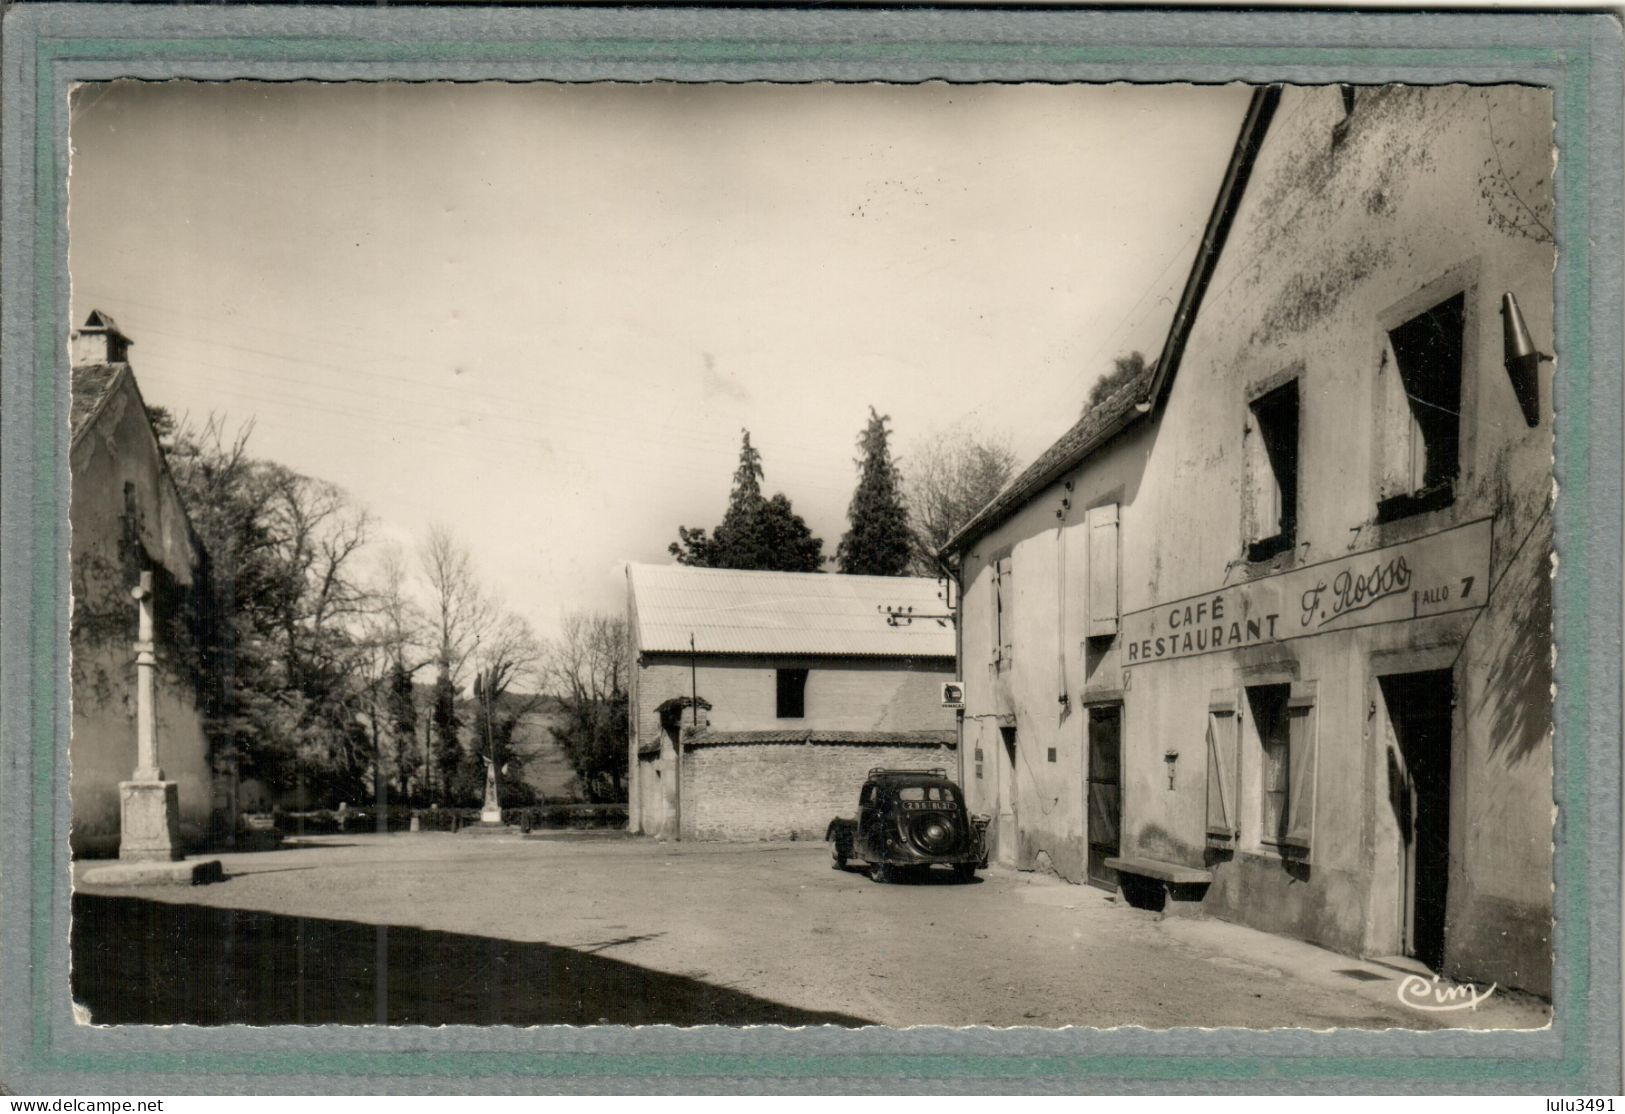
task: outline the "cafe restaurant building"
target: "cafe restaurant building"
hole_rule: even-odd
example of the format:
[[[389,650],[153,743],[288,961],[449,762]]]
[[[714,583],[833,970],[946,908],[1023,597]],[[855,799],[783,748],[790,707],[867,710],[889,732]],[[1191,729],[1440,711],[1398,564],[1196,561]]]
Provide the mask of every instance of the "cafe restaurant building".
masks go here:
[[[1221,917],[1365,957],[1407,956],[1447,975],[1550,995],[1553,821],[1551,664],[1553,288],[1551,98],[1538,88],[1325,87],[1259,90],[1252,98],[1162,351],[1153,366],[1089,412],[943,548],[960,573],[961,775],[971,809],[991,814],[995,861],[1120,890],[1132,901]]]

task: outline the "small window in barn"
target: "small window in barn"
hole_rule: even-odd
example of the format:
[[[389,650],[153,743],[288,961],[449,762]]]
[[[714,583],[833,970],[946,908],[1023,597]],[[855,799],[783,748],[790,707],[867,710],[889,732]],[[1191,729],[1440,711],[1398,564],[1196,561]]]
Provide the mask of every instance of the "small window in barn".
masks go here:
[[[1247,554],[1250,561],[1264,561],[1293,548],[1296,543],[1298,490],[1299,394],[1296,379],[1258,398],[1249,406],[1245,436],[1249,489]]]
[[[805,689],[808,676],[808,669],[780,669],[776,670],[777,696],[777,719],[799,719],[805,717]]]
[[[1380,416],[1379,443],[1383,450],[1377,521],[1384,522],[1451,505],[1460,468],[1465,294],[1457,294],[1390,331],[1379,375],[1383,401]]]

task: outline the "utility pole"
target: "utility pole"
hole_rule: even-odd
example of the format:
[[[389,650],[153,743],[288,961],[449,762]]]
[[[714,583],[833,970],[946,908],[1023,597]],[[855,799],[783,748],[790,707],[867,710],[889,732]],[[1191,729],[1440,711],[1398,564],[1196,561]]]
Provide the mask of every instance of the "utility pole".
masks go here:
[[[682,732],[680,725],[675,742],[675,769],[674,773],[675,789],[675,841],[682,841],[683,784],[684,749]],[[697,729],[698,721],[696,642],[694,634],[691,630],[690,639],[691,700],[691,727]]]

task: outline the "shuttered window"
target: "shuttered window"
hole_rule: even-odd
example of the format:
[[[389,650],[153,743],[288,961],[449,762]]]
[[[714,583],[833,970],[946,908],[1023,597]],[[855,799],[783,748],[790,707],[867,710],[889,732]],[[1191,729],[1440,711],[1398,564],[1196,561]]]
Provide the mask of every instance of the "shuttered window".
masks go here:
[[[992,568],[992,639],[994,664],[1007,664],[1012,660],[1013,637],[1013,607],[1014,599],[1011,555],[1007,554],[994,560]]]
[[[1312,841],[1316,791],[1317,723],[1314,684],[1310,682],[1293,685],[1287,710],[1289,789],[1283,844],[1308,851]]]
[[[1234,694],[1226,689],[1211,694],[1207,715],[1206,737],[1208,770],[1207,799],[1207,835],[1210,843],[1222,846],[1232,846],[1238,835],[1238,811],[1236,806],[1237,766],[1239,755],[1239,725]]]
[[[1254,401],[1248,408],[1245,445],[1249,491],[1246,505],[1248,560],[1266,560],[1292,548],[1296,540],[1299,416],[1298,382],[1294,380]]]
[[[1379,395],[1378,453],[1380,473],[1377,521],[1384,522],[1451,504],[1461,468],[1461,418],[1466,295],[1459,293],[1390,331],[1378,373]]]
[[[1090,509],[1087,516],[1088,538],[1088,616],[1086,636],[1092,638],[1114,636],[1118,630],[1119,606],[1119,509],[1116,503]]]

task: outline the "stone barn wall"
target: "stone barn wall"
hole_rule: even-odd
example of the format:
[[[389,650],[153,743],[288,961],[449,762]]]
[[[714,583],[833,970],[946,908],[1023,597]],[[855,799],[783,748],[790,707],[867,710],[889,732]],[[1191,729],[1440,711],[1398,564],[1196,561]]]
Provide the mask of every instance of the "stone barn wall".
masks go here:
[[[803,740],[792,740],[786,732],[782,741],[755,741],[756,733],[744,732],[731,740],[725,732],[710,738],[702,733],[685,746],[683,793],[684,800],[683,837],[700,840],[822,840],[830,820],[837,816],[855,817],[859,791],[870,768],[941,769],[955,778],[957,761],[951,733],[935,733],[935,739],[911,744],[864,742],[861,734],[840,742],[828,734],[808,733]]]

